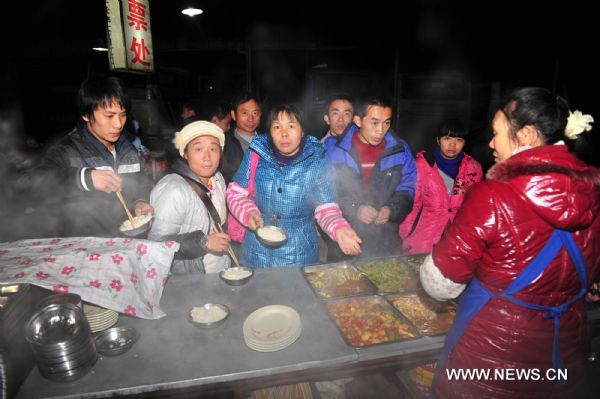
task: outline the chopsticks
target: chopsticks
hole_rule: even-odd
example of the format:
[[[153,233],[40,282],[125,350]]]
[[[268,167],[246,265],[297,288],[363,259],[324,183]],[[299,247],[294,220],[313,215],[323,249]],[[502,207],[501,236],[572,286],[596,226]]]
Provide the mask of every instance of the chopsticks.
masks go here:
[[[240,263],[232,248],[230,244],[227,245],[227,250],[232,259],[233,260],[237,267],[241,267]],[[223,233],[223,230],[221,226],[217,223],[213,223],[214,227],[215,230],[220,233]]]
[[[128,218],[132,226],[132,228],[136,228],[135,221],[134,223],[134,219],[127,206],[122,195],[121,191],[116,191],[116,194],[119,200],[124,208]]]

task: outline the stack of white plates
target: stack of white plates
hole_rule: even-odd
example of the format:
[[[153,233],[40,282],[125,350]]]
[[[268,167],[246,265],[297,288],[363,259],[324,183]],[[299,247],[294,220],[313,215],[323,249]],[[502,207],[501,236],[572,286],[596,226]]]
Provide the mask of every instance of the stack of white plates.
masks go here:
[[[249,315],[246,319],[243,325],[243,332],[245,343],[252,349],[261,352],[271,352],[283,349],[295,342],[301,334],[301,323],[299,314],[292,308],[280,305],[273,305],[260,308]]]
[[[115,311],[92,305],[85,303],[83,306],[83,310],[86,317],[90,326],[91,333],[95,333],[109,328],[116,324],[118,320],[118,313]]]

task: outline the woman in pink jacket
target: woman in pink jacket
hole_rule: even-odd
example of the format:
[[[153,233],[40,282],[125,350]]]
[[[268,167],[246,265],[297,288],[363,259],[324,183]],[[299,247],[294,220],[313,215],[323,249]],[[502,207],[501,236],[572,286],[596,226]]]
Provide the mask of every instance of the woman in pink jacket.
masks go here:
[[[534,399],[585,398],[586,315],[582,298],[600,273],[600,171],[580,161],[566,143],[584,150],[585,140],[577,140],[578,135],[591,130],[593,118],[578,111],[570,112],[566,100],[543,88],[522,88],[510,92],[499,105],[492,122],[494,136],[490,143],[496,163],[487,174],[487,178],[470,190],[455,220],[420,268],[421,281],[425,290],[435,299],[442,300],[461,296],[454,323],[446,338],[433,387],[434,397],[448,399]],[[452,375],[457,371],[480,373],[480,378],[458,377]],[[514,379],[509,373],[521,373]]]
[[[430,253],[433,247],[440,239],[445,228],[454,218],[458,209],[462,204],[465,194],[473,184],[482,180],[482,169],[480,164],[474,159],[463,151],[465,143],[466,130],[460,121],[455,119],[450,119],[443,124],[437,137],[438,146],[434,149],[433,154],[428,154],[424,150],[418,153],[415,162],[418,169],[415,198],[412,211],[406,218],[399,228],[399,234],[403,241],[403,249],[405,254],[419,254]]]

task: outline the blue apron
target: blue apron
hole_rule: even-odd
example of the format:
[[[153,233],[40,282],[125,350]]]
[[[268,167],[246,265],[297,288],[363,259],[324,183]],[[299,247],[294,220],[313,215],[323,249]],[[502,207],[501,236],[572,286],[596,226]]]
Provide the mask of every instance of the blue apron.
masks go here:
[[[490,292],[474,277],[461,297],[455,321],[446,337],[446,341],[436,368],[433,386],[444,368],[449,355],[462,336],[471,320],[488,301],[495,297],[500,297],[527,308],[546,312],[543,318],[553,318],[554,324],[554,330],[552,354],[552,362],[554,369],[564,369],[564,364],[559,351],[559,334],[560,316],[574,303],[584,296],[587,291],[587,279],[584,259],[571,234],[565,231],[556,229],[546,244],[533,260],[515,279],[503,292],[497,293]],[[582,287],[575,297],[558,306],[543,306],[522,301],[517,299],[512,296],[526,287],[545,270],[564,245],[577,271]],[[566,381],[557,381],[562,385]]]

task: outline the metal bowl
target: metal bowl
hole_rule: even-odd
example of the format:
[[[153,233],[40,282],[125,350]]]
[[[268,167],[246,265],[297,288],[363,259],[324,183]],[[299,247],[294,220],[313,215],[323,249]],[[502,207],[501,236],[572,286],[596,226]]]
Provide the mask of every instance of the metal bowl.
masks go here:
[[[95,343],[97,352],[103,355],[112,356],[120,355],[130,349],[140,336],[139,332],[133,328],[127,327],[113,327],[98,333],[95,338]]]
[[[82,307],[82,301],[80,296],[76,294],[72,293],[65,294],[56,294],[48,296],[40,301],[37,308],[43,308],[52,304],[72,304],[80,308]]]
[[[219,272],[219,277],[228,284],[234,286],[238,286],[242,285],[246,283],[253,277],[254,271],[253,269],[245,267],[232,267],[227,269],[226,269]],[[245,271],[251,272],[248,276],[241,278],[235,278],[235,274],[241,272]]]
[[[134,217],[134,221],[136,226],[135,228],[130,228],[130,222],[128,219],[123,222],[119,228],[122,233],[127,236],[131,237],[135,237],[140,235],[144,233],[150,229],[153,220],[153,216],[142,224],[138,223],[138,220],[143,220],[147,215],[141,215]]]
[[[287,241],[288,237],[286,232],[282,228],[272,225],[268,225],[256,230],[256,235],[259,241],[264,245],[270,247],[278,247],[282,245]],[[275,241],[264,237],[264,234],[261,234],[263,231],[268,233],[269,232],[275,232],[285,237],[281,240]]]
[[[70,304],[52,304],[41,309],[30,318],[25,327],[25,337],[28,342],[33,345],[52,345],[71,342],[70,341],[79,334],[89,334],[89,326],[81,309],[74,305]]]
[[[213,328],[223,324],[228,317],[230,313],[229,309],[226,305],[220,304],[207,303],[202,305],[198,307],[195,307],[189,311],[188,316],[188,320],[195,326],[202,328]],[[214,309],[218,309],[226,314],[223,317],[216,320],[204,321],[193,320],[192,313],[193,309],[200,309],[200,312],[206,313],[209,317]]]

